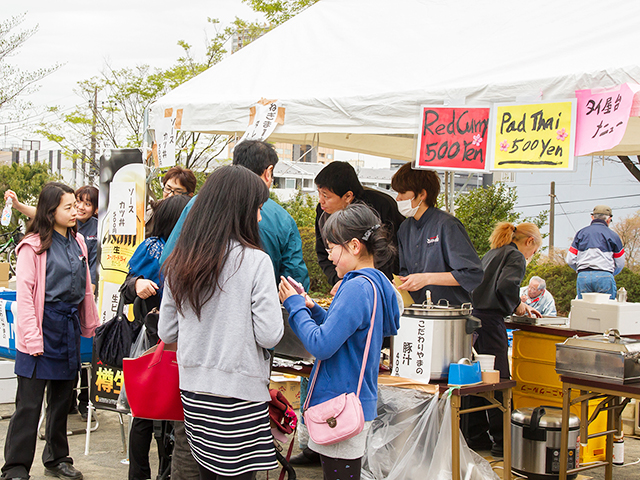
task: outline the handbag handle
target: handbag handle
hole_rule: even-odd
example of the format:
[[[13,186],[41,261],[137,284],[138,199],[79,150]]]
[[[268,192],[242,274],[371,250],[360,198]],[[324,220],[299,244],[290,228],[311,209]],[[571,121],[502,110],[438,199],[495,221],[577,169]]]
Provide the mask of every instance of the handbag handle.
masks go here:
[[[153,354],[153,356],[149,365],[148,368],[154,367],[155,366],[161,362],[165,344],[161,339],[156,346],[156,348]]]
[[[356,395],[359,397],[369,352],[377,305],[377,290],[372,280],[366,276],[362,275],[365,278],[372,284],[374,295],[374,304],[368,332],[366,344],[363,356],[363,360],[359,378],[359,381]],[[306,411],[313,391],[318,372],[322,361],[318,360],[311,384],[302,410]]]

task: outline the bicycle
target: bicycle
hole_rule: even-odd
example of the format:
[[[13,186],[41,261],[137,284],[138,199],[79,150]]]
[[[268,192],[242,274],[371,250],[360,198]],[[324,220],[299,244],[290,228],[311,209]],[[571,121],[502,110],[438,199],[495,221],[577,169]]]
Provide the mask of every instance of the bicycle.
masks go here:
[[[20,225],[16,229],[9,233],[0,234],[0,238],[4,237],[5,241],[0,244],[0,258],[4,257],[4,260],[9,263],[11,273],[15,276],[16,272],[17,257],[16,255],[15,248],[23,236]]]

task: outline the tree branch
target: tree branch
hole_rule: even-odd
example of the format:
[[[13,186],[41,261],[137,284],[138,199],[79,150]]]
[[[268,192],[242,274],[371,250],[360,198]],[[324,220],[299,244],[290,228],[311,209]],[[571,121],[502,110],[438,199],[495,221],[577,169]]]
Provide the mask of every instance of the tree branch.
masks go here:
[[[631,159],[627,156],[618,156],[618,157],[631,174],[640,182],[640,168],[633,163]],[[639,161],[640,160],[640,156],[638,156]]]

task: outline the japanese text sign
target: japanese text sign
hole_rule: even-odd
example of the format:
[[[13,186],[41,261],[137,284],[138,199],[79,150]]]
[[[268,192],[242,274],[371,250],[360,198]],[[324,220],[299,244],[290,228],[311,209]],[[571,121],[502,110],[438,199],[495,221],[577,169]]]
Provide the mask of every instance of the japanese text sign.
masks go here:
[[[392,375],[417,380],[428,383],[430,379],[431,369],[431,358],[433,338],[433,330],[434,322],[422,319],[403,317],[402,327],[392,339],[393,344]]]
[[[485,170],[490,108],[479,107],[421,106],[421,122],[416,157],[415,168],[422,168],[452,170],[471,170],[480,171]]]
[[[109,194],[109,233],[112,235],[135,235],[137,230],[136,210],[137,206],[136,201],[136,182],[112,182]]]
[[[624,84],[616,88],[604,91],[586,90],[576,90],[577,107],[576,156],[584,155],[595,152],[600,152],[617,146],[623,138],[631,112],[635,93],[640,90],[640,86]]]
[[[576,99],[552,102],[538,102],[527,104],[507,103],[495,104],[491,124],[491,143],[489,156],[492,170],[572,170],[574,166],[574,148],[575,138],[574,131],[576,111]]]
[[[275,129],[278,124],[284,124],[284,108],[280,106],[277,100],[271,100],[261,99],[257,104],[250,109],[250,118],[249,125],[239,142],[246,140],[266,140]]]
[[[159,118],[155,127],[157,150],[154,154],[157,155],[158,165],[161,168],[170,167],[176,165],[176,159],[175,155],[176,149],[176,131],[181,128],[183,109],[166,108],[164,111],[163,117]]]

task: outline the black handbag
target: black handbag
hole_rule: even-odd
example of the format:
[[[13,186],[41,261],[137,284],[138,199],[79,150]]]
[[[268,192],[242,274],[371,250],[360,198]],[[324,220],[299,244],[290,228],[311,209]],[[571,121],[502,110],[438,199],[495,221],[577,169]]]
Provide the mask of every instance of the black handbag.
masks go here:
[[[108,365],[115,367],[122,368],[123,364],[123,358],[129,357],[131,348],[140,331],[141,323],[137,321],[130,322],[124,313],[124,299],[122,294],[120,294],[116,315],[111,319],[98,327],[95,331],[94,342],[94,350],[99,360]]]

